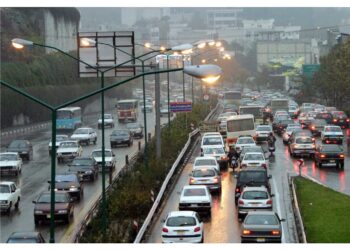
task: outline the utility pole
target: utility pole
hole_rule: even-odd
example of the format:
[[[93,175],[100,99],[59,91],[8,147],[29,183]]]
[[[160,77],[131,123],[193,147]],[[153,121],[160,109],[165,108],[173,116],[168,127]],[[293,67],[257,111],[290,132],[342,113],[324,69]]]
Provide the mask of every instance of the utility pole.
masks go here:
[[[155,74],[155,96],[156,122],[155,128],[156,144],[156,158],[159,159],[160,159],[161,155],[161,136],[160,117],[160,78],[159,74]],[[159,69],[159,65],[157,62],[156,67],[156,71],[160,70]]]

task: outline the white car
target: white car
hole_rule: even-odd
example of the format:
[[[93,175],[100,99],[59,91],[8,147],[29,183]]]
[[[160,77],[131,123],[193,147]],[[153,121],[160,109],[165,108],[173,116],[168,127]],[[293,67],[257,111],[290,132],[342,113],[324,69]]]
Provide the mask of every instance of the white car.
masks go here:
[[[258,125],[255,130],[256,130],[255,135],[255,139],[257,142],[266,141],[270,133],[274,131],[272,131],[272,126],[270,125]]]
[[[13,182],[0,182],[0,205],[1,211],[5,211],[10,214],[11,210],[12,206],[13,206],[17,209],[18,209],[20,200],[20,189],[15,186],[17,185]]]
[[[193,166],[193,170],[198,169],[196,168],[209,167],[214,167],[219,173],[220,171],[220,167],[215,157],[211,156],[202,156],[200,157],[196,157]]]
[[[325,126],[322,132],[321,133],[321,137],[322,143],[324,143],[328,144],[333,143],[342,144],[344,138],[344,134],[340,126]]]
[[[253,138],[249,136],[242,136],[238,138],[236,144],[235,143],[235,148],[238,153],[241,152],[244,147],[247,147],[256,146],[256,144]]]
[[[116,160],[115,155],[111,149],[105,149],[105,166],[108,167],[108,171],[114,171],[114,170],[116,166]],[[91,154],[91,157],[93,157],[97,163],[100,169],[102,169],[102,149],[95,149],[97,150],[93,150]]]
[[[16,152],[7,152],[5,153],[0,153],[0,172],[1,174],[8,173],[8,174],[12,173],[16,175],[17,176],[20,172],[21,174],[22,164],[22,160],[18,153]]]
[[[82,148],[77,141],[64,141],[62,142],[61,142],[60,146],[57,150],[57,159],[59,163],[64,161],[65,160],[69,159],[73,159],[82,155]]]
[[[267,161],[263,153],[259,152],[246,152],[244,156],[240,166],[242,167],[240,168],[249,167],[262,167],[266,169],[267,169]]]
[[[227,168],[228,158],[224,149],[222,146],[204,146],[202,149],[202,156],[206,156],[205,157],[209,156],[214,157],[221,168]]]
[[[85,143],[83,144],[89,145],[90,143],[91,142],[96,145],[97,139],[97,134],[94,129],[87,127],[82,127],[84,128],[79,128],[75,130],[71,137],[72,140],[77,140],[80,144]]]
[[[207,213],[209,216],[211,215],[212,199],[209,189],[204,185],[186,185],[183,189],[180,196],[179,207],[179,211],[184,210],[188,211],[188,210],[192,211],[203,212]]]
[[[218,134],[211,134],[205,133],[202,138],[201,144],[201,148],[203,148],[205,146],[215,146],[213,145],[225,147],[224,141],[223,138],[219,132],[215,132]]]
[[[109,127],[114,128],[114,119],[112,115],[113,114],[104,114],[104,123],[105,127]],[[98,120],[98,129],[101,129],[102,127],[102,118],[101,116]]]
[[[198,213],[191,211],[171,211],[167,216],[164,222],[162,230],[162,243],[204,243],[204,228],[203,223],[198,214]]]
[[[60,145],[60,144],[62,141],[66,141],[69,140],[69,136],[67,135],[62,134],[62,135],[61,134],[57,135],[56,136],[56,141],[55,146],[56,144],[56,151],[57,149]],[[49,146],[49,153],[51,156],[52,142],[50,139]]]
[[[282,139],[284,144],[287,145],[289,141],[291,135],[294,130],[302,130],[301,126],[298,124],[288,124],[286,130],[284,131],[282,135]]]

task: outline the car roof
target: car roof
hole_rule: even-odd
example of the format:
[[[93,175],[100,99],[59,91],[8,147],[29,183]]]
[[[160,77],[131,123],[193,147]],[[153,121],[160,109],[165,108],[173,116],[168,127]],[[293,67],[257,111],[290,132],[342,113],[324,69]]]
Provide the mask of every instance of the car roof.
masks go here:
[[[203,185],[185,185],[183,188],[183,190],[188,189],[207,189],[207,186]]]
[[[247,215],[275,215],[276,217],[276,213],[273,211],[265,211],[259,210],[261,211],[249,211]]]
[[[193,211],[172,211],[168,213],[168,217],[186,216],[194,216],[195,214],[195,212]]]
[[[244,172],[257,171],[261,171],[266,172],[268,171],[264,168],[250,167],[246,167],[239,172],[239,173]]]
[[[97,148],[99,149],[95,149],[91,152],[102,151],[102,148]],[[107,148],[105,148],[105,151],[113,151],[111,149]]]
[[[196,161],[200,159],[205,159],[216,160],[216,158],[212,156],[199,156],[195,158],[195,162]]]
[[[246,152],[245,155],[259,154],[264,155],[262,152]]]
[[[243,192],[248,191],[264,191],[268,192],[267,188],[264,186],[256,187],[258,186],[253,187],[247,186],[245,188],[244,186]]]
[[[221,145],[203,145],[202,148],[223,148],[223,146]]]
[[[1,155],[9,154],[12,155],[18,155],[18,152],[3,152],[1,153],[0,154]]]
[[[62,144],[63,143],[78,143],[78,141],[74,140],[65,140],[67,141],[63,141],[59,142]]]
[[[81,127],[77,128],[77,130],[82,129],[93,129],[90,127]]]
[[[34,231],[24,231],[22,232],[14,232],[8,237],[11,238],[17,238],[32,237],[36,237],[41,233]]]
[[[1,181],[0,184],[8,185],[15,184],[14,182],[8,181]]]

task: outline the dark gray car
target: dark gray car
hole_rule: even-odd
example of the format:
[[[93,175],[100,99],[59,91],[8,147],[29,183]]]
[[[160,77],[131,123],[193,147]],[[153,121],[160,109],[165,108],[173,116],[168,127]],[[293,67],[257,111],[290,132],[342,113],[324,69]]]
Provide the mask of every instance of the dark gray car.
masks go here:
[[[81,180],[87,180],[94,181],[98,176],[98,166],[96,161],[91,157],[77,157],[79,158],[75,158],[71,164],[69,164],[69,172],[76,173],[80,179]]]
[[[13,140],[10,144],[7,149],[7,152],[17,152],[23,160],[27,160],[29,161],[33,156],[33,147],[31,143],[27,140]]]
[[[115,147],[119,145],[126,145],[130,147],[133,143],[133,139],[131,133],[126,129],[117,129],[119,130],[114,130],[110,136],[110,140],[111,148]]]

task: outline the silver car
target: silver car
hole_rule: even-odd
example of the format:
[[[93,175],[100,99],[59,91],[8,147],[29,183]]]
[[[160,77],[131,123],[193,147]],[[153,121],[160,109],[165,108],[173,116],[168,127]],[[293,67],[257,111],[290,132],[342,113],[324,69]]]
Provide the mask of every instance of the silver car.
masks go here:
[[[238,218],[240,219],[244,219],[248,212],[257,210],[261,210],[272,211],[272,199],[266,187],[262,186],[260,187],[246,187],[244,188],[240,197],[238,200]]]
[[[216,191],[221,194],[221,179],[220,175],[217,170],[213,167],[206,167],[202,168],[193,170],[190,178],[189,183],[191,185],[203,185],[207,186],[210,191]]]
[[[286,220],[280,218],[275,212],[271,211],[250,211],[247,215],[242,225],[241,234],[241,242],[244,243],[250,242],[255,243],[265,243],[270,242],[281,243],[282,235],[282,229],[281,222]]]

